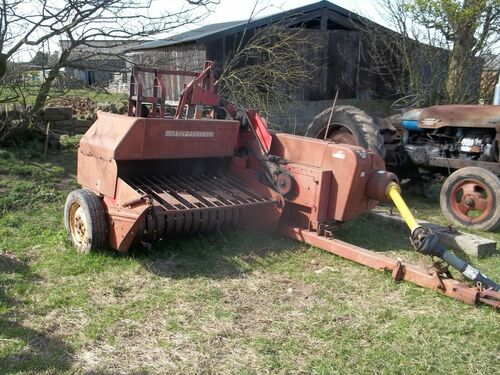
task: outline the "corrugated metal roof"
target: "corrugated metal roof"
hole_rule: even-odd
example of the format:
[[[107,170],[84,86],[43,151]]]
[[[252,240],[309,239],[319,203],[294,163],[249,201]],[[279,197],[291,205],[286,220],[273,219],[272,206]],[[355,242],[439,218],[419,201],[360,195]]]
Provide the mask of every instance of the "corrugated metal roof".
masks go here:
[[[183,33],[175,35],[166,39],[148,42],[135,47],[129,50],[137,50],[154,49],[168,46],[177,44],[181,44],[194,41],[220,32],[238,25],[243,25],[247,23],[247,21],[233,21],[231,22],[226,22],[207,25],[197,29]]]
[[[156,49],[169,46],[209,39],[216,34],[225,35],[237,33],[243,31],[245,28],[252,29],[276,22],[298,15],[318,10],[324,8],[331,10],[350,20],[346,24],[350,22],[352,27],[352,20],[357,21],[363,18],[356,14],[349,11],[326,0],[322,1],[262,18],[256,19],[249,22],[246,20],[218,23],[204,26],[200,28],[173,36],[165,39],[150,42],[128,49],[132,52],[135,51]]]

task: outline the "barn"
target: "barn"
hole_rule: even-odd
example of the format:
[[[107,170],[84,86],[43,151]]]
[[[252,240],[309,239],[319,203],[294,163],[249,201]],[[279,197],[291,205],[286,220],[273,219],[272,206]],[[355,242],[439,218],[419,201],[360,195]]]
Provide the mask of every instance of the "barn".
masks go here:
[[[228,57],[249,40],[261,29],[280,22],[285,22],[289,28],[302,28],[313,45],[320,47],[315,49],[317,61],[321,61],[312,79],[295,94],[297,102],[271,115],[271,122],[283,124],[287,127],[301,127],[322,110],[330,106],[337,90],[339,104],[353,104],[379,115],[388,114],[389,108],[388,104],[393,100],[394,90],[370,69],[371,62],[366,51],[365,29],[367,24],[387,31],[388,30],[358,15],[328,1],[323,1],[258,19],[210,24],[197,29],[162,39],[141,44],[128,51],[136,64],[183,70],[199,70],[205,60],[215,61],[219,71],[223,70]],[[170,101],[177,98],[171,96]]]

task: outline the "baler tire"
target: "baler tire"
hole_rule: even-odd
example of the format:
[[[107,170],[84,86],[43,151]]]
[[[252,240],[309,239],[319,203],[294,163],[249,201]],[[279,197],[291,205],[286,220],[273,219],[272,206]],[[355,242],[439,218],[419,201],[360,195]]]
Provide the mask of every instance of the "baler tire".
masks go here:
[[[456,225],[479,230],[490,231],[494,231],[500,227],[500,180],[494,173],[479,167],[466,167],[455,171],[445,180],[440,193],[440,202],[441,210],[446,219]],[[475,209],[478,202],[485,205],[485,209],[476,209],[482,213],[477,217],[468,219],[468,211],[469,207]],[[486,199],[482,196],[486,195]]]
[[[105,247],[107,238],[107,229],[105,213],[101,198],[91,191],[84,189],[79,189],[71,192],[66,199],[64,210],[64,222],[68,237],[79,253],[84,254],[92,250],[100,249]],[[83,224],[83,229],[75,227],[79,224],[80,228]]]
[[[379,126],[373,118],[361,109],[347,105],[334,107],[334,112],[331,119],[331,122],[327,139],[332,139],[336,134],[346,134],[348,131],[354,139],[353,144],[358,145],[381,156],[383,159],[385,155],[384,139]],[[328,122],[330,118],[331,108],[328,108],[315,117],[312,122],[308,125],[305,136],[319,139],[323,139],[327,128]]]

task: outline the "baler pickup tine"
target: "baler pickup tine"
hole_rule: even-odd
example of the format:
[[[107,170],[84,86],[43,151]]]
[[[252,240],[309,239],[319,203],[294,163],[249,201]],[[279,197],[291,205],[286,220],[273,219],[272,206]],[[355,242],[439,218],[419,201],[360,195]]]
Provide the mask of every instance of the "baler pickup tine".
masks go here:
[[[224,176],[227,178],[229,184],[235,187],[244,192],[257,201],[261,201],[263,198],[258,196],[258,195],[248,189],[240,182],[234,177],[228,174],[228,175]]]
[[[202,205],[204,206],[202,207],[208,207],[213,206],[213,205],[201,196],[196,189],[195,186],[188,181],[187,181],[181,178],[183,177],[179,175],[169,175],[169,179],[174,182],[177,186],[184,186],[184,189],[190,194],[197,199],[198,203]],[[164,177],[165,176],[159,176],[163,181]]]
[[[144,177],[150,184],[163,191],[163,194],[167,195],[170,199],[174,200],[178,203],[171,204],[177,209],[186,209],[191,208],[189,202],[187,201],[181,196],[178,193],[174,188],[164,183],[162,184],[162,182],[157,180],[153,175],[151,178],[155,178],[158,182],[156,183],[149,178],[148,177]],[[159,183],[163,185],[161,186],[157,185],[159,181]],[[178,206],[182,206],[183,207],[178,207]]]
[[[182,201],[188,208],[201,208],[196,204],[201,203],[198,199],[193,196],[191,192],[188,191],[188,187],[184,185],[175,183],[173,176],[169,176],[169,178],[167,181],[163,176],[151,176],[162,186],[168,187],[172,191],[171,195],[174,195],[177,199]]]
[[[201,196],[205,200],[210,203],[211,207],[221,207],[225,206],[225,202],[224,202],[213,194],[213,192],[209,190],[205,184],[201,184],[199,180],[197,180],[190,176],[181,176],[184,180],[191,184],[197,189],[197,194]]]
[[[238,198],[236,197],[234,193],[218,181],[220,177],[210,178],[206,175],[202,175],[201,178],[203,178],[203,183],[206,183],[210,187],[214,194],[222,200],[229,205],[234,205],[240,203]]]

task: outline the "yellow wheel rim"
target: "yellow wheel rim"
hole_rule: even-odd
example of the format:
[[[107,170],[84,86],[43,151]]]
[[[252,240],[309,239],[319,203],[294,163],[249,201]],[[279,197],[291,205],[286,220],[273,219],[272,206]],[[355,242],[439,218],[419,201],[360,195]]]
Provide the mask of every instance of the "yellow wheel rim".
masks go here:
[[[89,240],[88,224],[83,208],[76,202],[71,205],[69,219],[70,223],[71,237],[75,245],[79,248],[84,248],[88,244]]]

